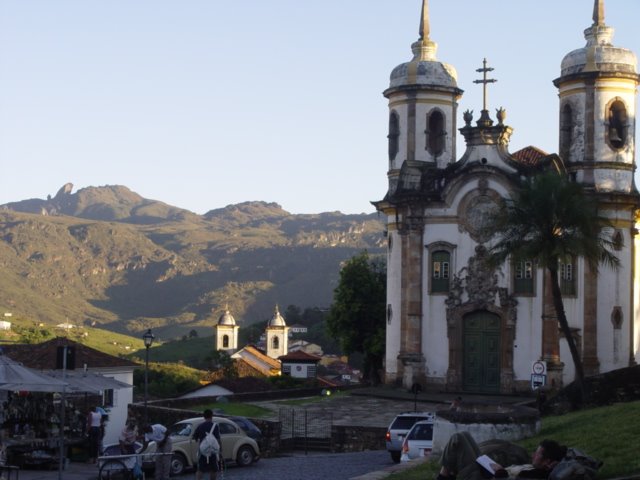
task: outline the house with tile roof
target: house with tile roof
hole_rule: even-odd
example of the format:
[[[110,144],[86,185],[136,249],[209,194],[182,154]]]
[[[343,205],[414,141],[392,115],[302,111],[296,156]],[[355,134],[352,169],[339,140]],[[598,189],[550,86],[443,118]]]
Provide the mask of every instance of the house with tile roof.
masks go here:
[[[280,375],[280,362],[268,356],[253,345],[247,345],[230,356],[236,361],[236,366],[239,376],[275,376]]]
[[[279,357],[281,364],[281,369],[282,375],[287,375],[296,378],[301,378],[305,379],[312,378],[316,378],[317,372],[317,365],[320,361],[321,357],[307,353],[301,350],[297,350],[289,353],[286,355]]]

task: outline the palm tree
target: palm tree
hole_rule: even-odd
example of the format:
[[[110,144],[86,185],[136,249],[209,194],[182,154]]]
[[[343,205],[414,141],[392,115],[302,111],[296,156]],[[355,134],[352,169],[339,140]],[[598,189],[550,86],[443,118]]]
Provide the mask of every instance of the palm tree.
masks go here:
[[[536,175],[523,182],[513,198],[505,201],[492,218],[491,227],[499,238],[490,251],[492,261],[499,265],[510,256],[515,261],[534,261],[549,273],[553,303],[557,318],[570,350],[575,367],[575,381],[580,396],[577,401],[582,402],[584,395],[583,385],[584,373],[581,357],[576,345],[565,313],[558,275],[559,262],[570,263],[579,257],[584,258],[594,270],[601,264],[617,268],[620,260],[609,250],[615,246],[609,233],[612,224],[598,214],[598,206],[594,196],[588,195],[580,184],[568,180],[564,175],[551,171]]]

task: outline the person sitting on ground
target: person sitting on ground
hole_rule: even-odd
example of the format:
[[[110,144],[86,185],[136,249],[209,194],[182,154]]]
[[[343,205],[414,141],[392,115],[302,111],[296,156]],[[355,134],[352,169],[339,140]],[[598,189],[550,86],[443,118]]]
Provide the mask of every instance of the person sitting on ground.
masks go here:
[[[120,448],[122,454],[132,454],[136,453],[135,448],[135,443],[137,439],[138,433],[135,421],[128,421],[125,426],[120,435],[119,440]]]
[[[222,444],[220,435],[219,426],[216,422],[213,421],[213,414],[211,409],[205,409],[203,415],[205,421],[198,426],[192,438],[200,443],[206,437],[207,433],[212,432],[214,436],[217,440],[220,447],[220,452],[217,454],[221,457],[222,454],[221,449]],[[217,472],[220,471],[220,463],[215,454],[208,457],[202,454],[199,449],[198,455],[198,459],[196,475],[196,480],[202,480],[208,471],[210,480],[215,480],[217,476]]]
[[[435,480],[481,480],[490,477],[490,473],[476,461],[481,455],[479,447],[469,432],[460,432],[452,435],[444,448],[440,461],[441,469]],[[493,476],[499,478],[507,477],[519,479],[528,478],[547,479],[553,469],[566,455],[567,447],[563,446],[552,440],[543,440],[533,454],[531,464],[521,465],[503,466],[493,462],[491,466],[495,472]]]

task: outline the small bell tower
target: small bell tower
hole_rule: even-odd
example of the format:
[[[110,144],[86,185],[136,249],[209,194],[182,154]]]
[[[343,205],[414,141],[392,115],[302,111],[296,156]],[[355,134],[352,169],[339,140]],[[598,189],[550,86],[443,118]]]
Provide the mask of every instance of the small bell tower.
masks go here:
[[[287,354],[288,352],[288,334],[290,327],[287,326],[285,320],[280,313],[277,304],[274,313],[266,328],[266,353],[270,358],[276,359]]]
[[[226,306],[225,311],[219,318],[217,323],[214,328],[215,332],[215,349],[218,350],[235,352],[238,348],[238,333],[239,327],[230,312],[228,306]]]

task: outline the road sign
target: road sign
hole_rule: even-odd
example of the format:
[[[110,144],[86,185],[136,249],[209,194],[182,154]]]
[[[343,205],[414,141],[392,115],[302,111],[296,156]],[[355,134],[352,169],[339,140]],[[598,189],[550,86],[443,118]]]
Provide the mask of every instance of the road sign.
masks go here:
[[[546,375],[532,374],[531,377],[531,386],[532,390],[535,390],[546,385]]]
[[[532,366],[532,370],[533,374],[538,375],[546,375],[546,369],[547,371],[546,362],[542,361],[535,361]]]

